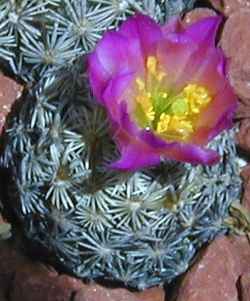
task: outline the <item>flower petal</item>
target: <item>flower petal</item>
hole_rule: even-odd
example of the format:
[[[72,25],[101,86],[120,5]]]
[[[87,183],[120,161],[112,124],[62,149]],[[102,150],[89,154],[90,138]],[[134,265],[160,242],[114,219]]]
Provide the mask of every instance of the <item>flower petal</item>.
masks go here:
[[[207,53],[199,67],[189,80],[194,82],[206,87],[211,95],[215,96],[219,91],[222,91],[227,83],[225,72],[225,64],[226,66],[225,58],[222,53],[221,49],[210,48]]]
[[[227,82],[225,68],[225,59],[221,50],[215,47],[215,41],[218,28],[221,21],[221,17],[212,17],[204,19],[184,29],[179,19],[175,18],[168,24],[162,28],[154,22],[151,18],[138,14],[124,22],[118,32],[108,32],[98,44],[95,51],[89,58],[89,66],[90,82],[96,96],[106,107],[112,124],[113,136],[121,155],[120,159],[111,166],[115,168],[131,171],[158,164],[163,159],[180,161],[195,164],[212,164],[218,162],[219,156],[215,151],[203,148],[209,141],[223,130],[228,128],[232,125],[232,121],[236,106],[236,98],[231,88]],[[137,97],[139,92],[151,94],[150,87],[151,76],[155,71],[145,67],[149,56],[155,56],[157,64],[155,68],[163,74],[163,78],[159,80],[164,93],[174,97],[183,91],[183,88],[190,84],[194,84],[206,88],[212,99],[206,107],[201,109],[198,115],[190,119],[195,133],[185,141],[168,141],[160,136],[153,126],[146,129],[139,127],[135,113]],[[147,81],[147,85],[142,84],[138,87],[138,80]],[[148,72],[152,74],[148,77]],[[154,93],[158,93],[157,88]]]
[[[112,164],[112,167],[117,169],[134,171],[135,170],[160,163],[161,159],[170,159],[178,161],[187,162],[194,164],[213,164],[219,160],[219,156],[215,151],[208,149],[204,149],[197,145],[177,142],[173,142],[169,143],[154,135],[151,131],[141,130],[132,122],[129,115],[126,111],[126,103],[120,103],[120,123],[119,120],[115,127],[114,137],[118,145],[122,157],[119,160]]]
[[[101,97],[103,92],[110,77],[109,73],[104,69],[98,57],[96,52],[94,52],[89,55],[88,60],[88,72],[90,84],[95,97],[100,101],[102,97]]]
[[[167,142],[156,136],[151,132],[147,131],[143,131],[140,135],[140,139],[148,146],[150,146],[155,153],[159,153],[161,158],[170,159],[177,161],[187,162],[193,164],[212,164],[218,162],[219,158],[218,154],[214,150],[206,149],[202,148],[198,145],[188,143],[174,142]]]
[[[215,46],[214,48],[216,34],[221,20],[219,17],[209,17],[195,23],[185,29],[179,31],[174,33],[170,31],[170,33],[165,35],[165,40],[159,45],[158,52],[158,56],[161,65],[165,66],[166,72],[172,76],[170,78],[171,84],[175,89],[179,90],[194,78],[197,73],[210,57],[211,52],[213,53],[217,53]]]
[[[102,99],[102,94],[104,90],[110,79],[122,72],[126,73],[138,71],[142,69],[144,64],[142,56],[138,45],[129,43],[128,39],[116,32],[111,32],[106,33],[101,41],[97,45],[95,51],[89,56],[88,63],[89,63],[88,70],[90,81],[94,94],[100,102]]]
[[[217,33],[222,20],[222,16],[212,16],[214,17],[210,17],[204,18],[194,23],[187,27],[186,32],[187,35],[192,38],[192,40],[196,43],[207,43],[211,45],[209,46],[214,46]]]
[[[136,145],[136,146],[129,144],[125,145],[121,148],[121,158],[117,161],[111,164],[112,168],[121,170],[126,171],[135,171],[142,168],[157,165],[159,164],[161,160],[160,156],[156,153],[151,151],[147,151],[143,145]]]
[[[222,131],[230,128],[233,124],[232,120],[237,108],[237,99],[232,89],[228,83],[227,83],[223,89],[217,95],[199,117],[197,124],[197,130],[192,138],[192,143],[204,144],[212,139]]]
[[[143,57],[145,58],[150,55],[154,55],[155,54],[158,41],[163,38],[161,27],[151,18],[147,16],[141,14],[137,14],[123,23],[119,31],[120,34],[128,38],[129,43],[135,44],[139,42],[140,47]]]
[[[218,162],[220,158],[218,154],[218,153],[213,150],[200,147],[194,144],[176,143],[175,144],[171,149],[167,149],[163,152],[163,156],[168,159],[171,159],[182,162],[186,162],[190,163],[194,165],[199,164],[210,165],[214,164]]]
[[[130,139],[129,141],[119,139],[123,136],[118,137],[118,145],[120,146],[121,158],[117,161],[112,164],[111,167],[117,169],[129,171],[133,171],[150,166],[156,165],[160,163],[162,159],[179,161],[182,162],[187,162],[195,165],[200,164],[211,165],[219,161],[219,155],[214,151],[209,149],[205,149],[196,145],[185,144],[183,143],[178,143],[166,144],[166,146],[162,148],[155,148],[151,147],[144,142],[146,141],[140,141],[140,143],[134,143]]]
[[[129,105],[129,99],[132,107],[134,103],[130,101],[133,100],[132,89],[131,87],[136,74],[134,72],[130,73],[119,74],[115,77],[110,80],[103,94],[102,98],[104,103],[108,108],[109,113],[111,118],[115,121],[118,117],[119,119],[119,114],[118,110],[119,110],[120,103],[126,101],[128,107]]]
[[[171,33],[182,33],[184,30],[185,29],[179,17],[172,17],[169,21],[169,22],[162,26],[162,32],[164,37],[170,34]]]

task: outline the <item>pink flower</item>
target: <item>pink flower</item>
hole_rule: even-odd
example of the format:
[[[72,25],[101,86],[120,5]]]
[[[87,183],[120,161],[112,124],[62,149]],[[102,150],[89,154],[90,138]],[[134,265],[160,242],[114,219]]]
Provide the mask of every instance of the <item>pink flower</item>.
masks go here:
[[[151,18],[141,15],[136,15],[123,23],[118,31],[107,32],[98,44],[94,52],[90,54],[88,71],[91,85],[94,94],[98,101],[106,107],[112,124],[114,138],[120,151],[121,158],[111,165],[116,168],[129,171],[158,164],[163,159],[169,159],[196,164],[212,164],[218,162],[219,158],[215,151],[205,148],[206,144],[222,131],[232,126],[232,119],[236,108],[237,100],[227,80],[225,72],[225,59],[221,50],[215,46],[215,40],[221,17],[210,17],[184,28],[177,18],[162,27],[155,23]]]

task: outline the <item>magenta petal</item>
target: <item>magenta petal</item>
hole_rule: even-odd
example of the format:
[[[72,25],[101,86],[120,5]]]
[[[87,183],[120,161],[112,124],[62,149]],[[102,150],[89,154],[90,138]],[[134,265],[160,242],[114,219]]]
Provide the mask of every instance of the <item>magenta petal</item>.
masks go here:
[[[122,72],[125,73],[133,72],[137,71],[138,72],[144,68],[144,61],[140,51],[141,51],[138,45],[129,43],[128,39],[116,32],[108,32],[97,45],[94,53],[89,56],[88,61],[88,70],[90,81],[93,91],[94,95],[98,98],[99,101],[102,101],[102,94],[110,79],[118,74]]]
[[[212,150],[203,148],[198,145],[178,142],[167,142],[156,136],[152,132],[144,131],[140,136],[141,141],[142,141],[149,147],[161,156],[161,158],[170,159],[177,161],[187,162],[193,164],[212,164],[218,162],[219,158],[218,154]]]
[[[162,155],[164,157],[167,159],[172,159],[177,161],[186,162],[196,165],[197,164],[211,165],[218,162],[220,158],[217,152],[214,151],[210,149],[206,149],[193,144],[176,143],[169,149],[165,149],[165,150]]]
[[[163,34],[164,37],[170,34],[171,33],[182,33],[184,31],[184,27],[179,17],[174,17],[170,19],[169,22],[162,26],[162,30]]]
[[[211,140],[219,134],[224,130],[227,130],[233,127],[233,118],[235,114],[237,107],[237,105],[236,104],[232,104],[232,105],[221,117],[218,121],[213,130],[209,132],[208,141],[210,141]]]
[[[104,69],[95,52],[94,52],[88,56],[88,72],[90,84],[92,88],[93,93],[97,100],[101,101],[102,96],[101,98],[103,92],[110,77],[110,76],[106,70]]]
[[[219,162],[219,156],[215,151],[203,148],[211,139],[232,125],[232,121],[236,106],[236,98],[226,79],[225,70],[225,60],[221,50],[215,47],[216,34],[221,21],[221,17],[210,17],[197,22],[186,28],[182,26],[178,18],[172,19],[170,23],[162,27],[158,26],[151,18],[141,15],[137,15],[125,21],[118,32],[108,32],[98,44],[94,53],[89,56],[89,71],[90,81],[94,94],[103,104],[106,108],[111,121],[113,136],[121,155],[120,159],[112,164],[113,168],[129,171],[134,171],[148,166],[157,165],[163,159],[207,165]],[[147,79],[148,70],[145,66],[146,60],[149,55],[156,56],[160,70],[166,73],[162,85],[174,95],[178,95],[186,85],[197,84],[207,88],[212,98],[208,105],[195,117],[195,132],[187,142],[163,140],[153,129],[142,129],[137,123],[137,117],[135,113],[136,97],[135,93],[138,93],[135,82],[135,78]]]
[[[157,44],[160,39],[162,39],[162,31],[160,26],[151,18],[144,15],[138,14],[125,21],[122,25],[119,31],[120,34],[127,37],[130,43],[134,44],[139,42],[140,47],[144,58],[150,55],[154,55],[156,50]]]
[[[149,152],[144,149],[143,145],[139,146],[135,146],[130,144],[131,145],[124,146],[121,150],[121,158],[117,161],[113,163],[112,163],[111,167],[117,169],[125,171],[135,171],[142,168],[156,165],[160,163],[160,158],[159,154],[158,154],[153,151]]]
[[[215,70],[215,73],[218,66],[215,59],[217,53],[219,57],[219,51],[214,46],[216,33],[221,20],[219,17],[210,17],[197,22],[187,28],[174,33],[171,32],[165,35],[165,40],[161,42],[158,48],[158,56],[161,65],[165,66],[165,70],[170,74],[170,84],[174,86],[176,89],[180,89],[188,83],[194,81],[197,73],[201,70],[201,66],[203,66],[209,61],[208,67],[210,63]],[[218,69],[222,70],[224,65],[224,59],[219,62],[222,65]],[[211,58],[211,54],[213,55],[213,59]]]
[[[107,32],[102,39],[98,44],[95,51],[98,58],[102,66],[111,77],[119,72],[117,71],[123,70],[124,72],[129,71],[134,68],[132,64],[134,62],[130,55],[136,55],[135,59],[140,57],[141,53],[129,53],[128,48],[128,39],[116,32]]]
[[[114,168],[125,170],[136,170],[143,167],[155,165],[159,163],[161,159],[170,159],[178,161],[187,162],[194,164],[212,164],[219,161],[219,155],[214,151],[209,149],[205,149],[197,145],[174,142],[169,143],[156,136],[150,131],[141,130],[137,128],[135,124],[131,121],[129,116],[126,111],[126,104],[122,103],[120,107],[120,121],[116,126],[115,138],[120,150],[121,156],[120,160],[111,165]]]
[[[200,66],[192,76],[191,81],[195,82],[204,86],[208,89],[211,95],[215,96],[218,92],[223,90],[227,82],[225,76],[225,59],[220,50],[218,49],[210,48],[207,53],[207,54],[201,62]]]
[[[132,96],[131,93],[133,92],[129,92],[133,89],[129,89],[129,88],[133,82],[135,74],[133,73],[127,73],[123,74],[120,74],[110,80],[102,96],[105,105],[108,109],[110,116],[113,120],[117,120],[119,118],[120,114],[120,103],[125,101],[126,103],[126,100],[130,101]],[[128,103],[127,106],[129,105]]]
[[[203,112],[200,116],[197,125],[197,130],[192,138],[192,143],[204,144],[211,140],[223,130],[231,128],[233,122],[232,120],[237,108],[237,99],[231,87],[226,83],[224,87],[216,96],[211,103]]]
[[[218,16],[213,16],[215,17],[210,17],[202,19],[201,20],[194,23],[187,27],[186,32],[187,35],[192,38],[194,42],[199,43],[207,43],[211,45],[209,46],[214,46],[215,44],[215,39],[220,25],[222,20],[222,17]]]
[[[198,45],[194,44],[191,39],[187,36],[183,34],[169,34],[166,39],[159,44],[157,52],[157,56],[160,64],[167,74],[168,76],[169,85],[178,89],[180,85],[182,85],[185,83],[179,83],[181,77],[187,70],[186,66],[189,64],[194,64],[197,70],[199,64],[195,62],[191,61],[191,56],[198,50]],[[192,71],[188,70],[189,76],[192,75]]]
[[[172,160],[191,163],[192,164],[200,164],[211,165],[219,161],[219,155],[215,151],[208,149],[204,149],[198,146],[194,145],[184,144],[178,143],[174,143],[167,145],[163,148],[158,149],[152,148],[143,142],[134,144],[130,142],[126,141],[119,141],[121,157],[118,161],[114,162],[111,166],[116,169],[124,170],[129,171],[134,171],[146,167],[156,165],[160,163],[161,159]]]

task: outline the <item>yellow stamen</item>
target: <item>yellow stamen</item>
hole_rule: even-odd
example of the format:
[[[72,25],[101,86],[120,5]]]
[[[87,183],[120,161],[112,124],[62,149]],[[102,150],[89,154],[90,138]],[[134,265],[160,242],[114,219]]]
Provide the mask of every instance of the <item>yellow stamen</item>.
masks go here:
[[[157,61],[156,57],[152,56],[149,56],[147,59],[146,65],[147,67],[148,72],[153,75],[156,75],[157,69]]]
[[[179,140],[183,141],[187,140],[191,133],[194,131],[193,128],[191,121],[183,119],[184,118],[174,115],[172,116],[165,113],[164,113],[160,115],[159,123],[158,121],[156,132],[159,134],[163,134],[167,139],[174,140]]]
[[[144,91],[145,89],[145,82],[140,78],[136,78],[136,83],[139,91]]]
[[[157,125],[157,130],[156,128],[157,133],[161,134],[162,133],[166,132],[168,129],[168,128],[170,121],[170,115],[165,114],[167,113],[162,113],[160,117],[160,119]]]
[[[170,126],[169,130],[176,134],[180,136],[179,139],[182,140],[186,140],[190,135],[193,131],[193,126],[191,121],[189,120],[182,119],[181,117],[177,116],[173,116],[171,120]]]
[[[162,71],[160,71],[156,76],[157,81],[161,82],[166,75],[166,73]]]
[[[135,82],[137,90],[137,95],[135,99],[139,110],[135,112],[139,112],[135,116],[140,124],[146,128],[154,131],[163,138],[170,141],[189,141],[191,135],[196,129],[196,121],[200,112],[212,99],[207,89],[203,86],[196,84],[187,84],[179,94],[171,96],[174,91],[169,92],[164,84],[166,75],[166,73],[159,69],[157,58],[153,56],[149,56],[146,61],[146,74],[145,79],[143,78],[137,77]]]
[[[136,100],[141,106],[145,114],[149,121],[153,121],[155,116],[155,114],[152,103],[150,99],[147,95],[138,95],[136,98]]]
[[[190,84],[186,86],[183,91],[184,96],[187,98],[189,103],[191,112],[195,114],[201,113],[200,112],[200,110],[208,104],[211,100],[212,99],[205,87],[200,86],[196,84]]]

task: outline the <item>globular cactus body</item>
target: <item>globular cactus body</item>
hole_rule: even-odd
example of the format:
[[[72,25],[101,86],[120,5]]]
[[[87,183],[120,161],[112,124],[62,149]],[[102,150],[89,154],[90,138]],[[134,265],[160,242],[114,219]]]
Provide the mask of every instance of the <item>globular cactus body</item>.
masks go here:
[[[240,198],[241,188],[238,159],[234,139],[235,128],[222,134],[211,143],[211,147],[218,151],[221,156],[221,162],[211,167],[207,167],[167,161],[163,161],[160,166],[132,173],[115,171],[109,168],[109,164],[117,157],[117,151],[109,133],[109,124],[103,109],[99,107],[91,95],[87,80],[84,54],[90,50],[106,28],[116,26],[119,20],[124,18],[135,10],[143,10],[162,21],[171,15],[169,8],[180,10],[188,8],[182,4],[191,5],[195,1],[74,1],[67,0],[63,1],[36,1],[10,2],[12,6],[2,3],[5,13],[2,17],[7,25],[9,44],[6,49],[0,48],[0,55],[13,66],[17,66],[17,60],[23,63],[13,70],[25,80],[31,79],[34,85],[27,93],[17,111],[9,120],[5,138],[5,147],[1,160],[2,164],[12,172],[12,182],[8,188],[13,208],[22,221],[26,235],[51,250],[61,264],[76,275],[87,279],[103,278],[121,281],[127,285],[141,289],[172,280],[187,269],[194,255],[202,245],[217,235],[229,231],[225,221],[228,216],[231,203]],[[10,25],[10,6],[13,10],[19,4],[24,11],[16,25]],[[46,23],[45,37],[29,23],[32,18],[38,18],[36,24]],[[83,55],[75,63],[71,62],[79,55]],[[14,55],[12,49],[19,52]],[[27,29],[24,35],[23,26]]]

